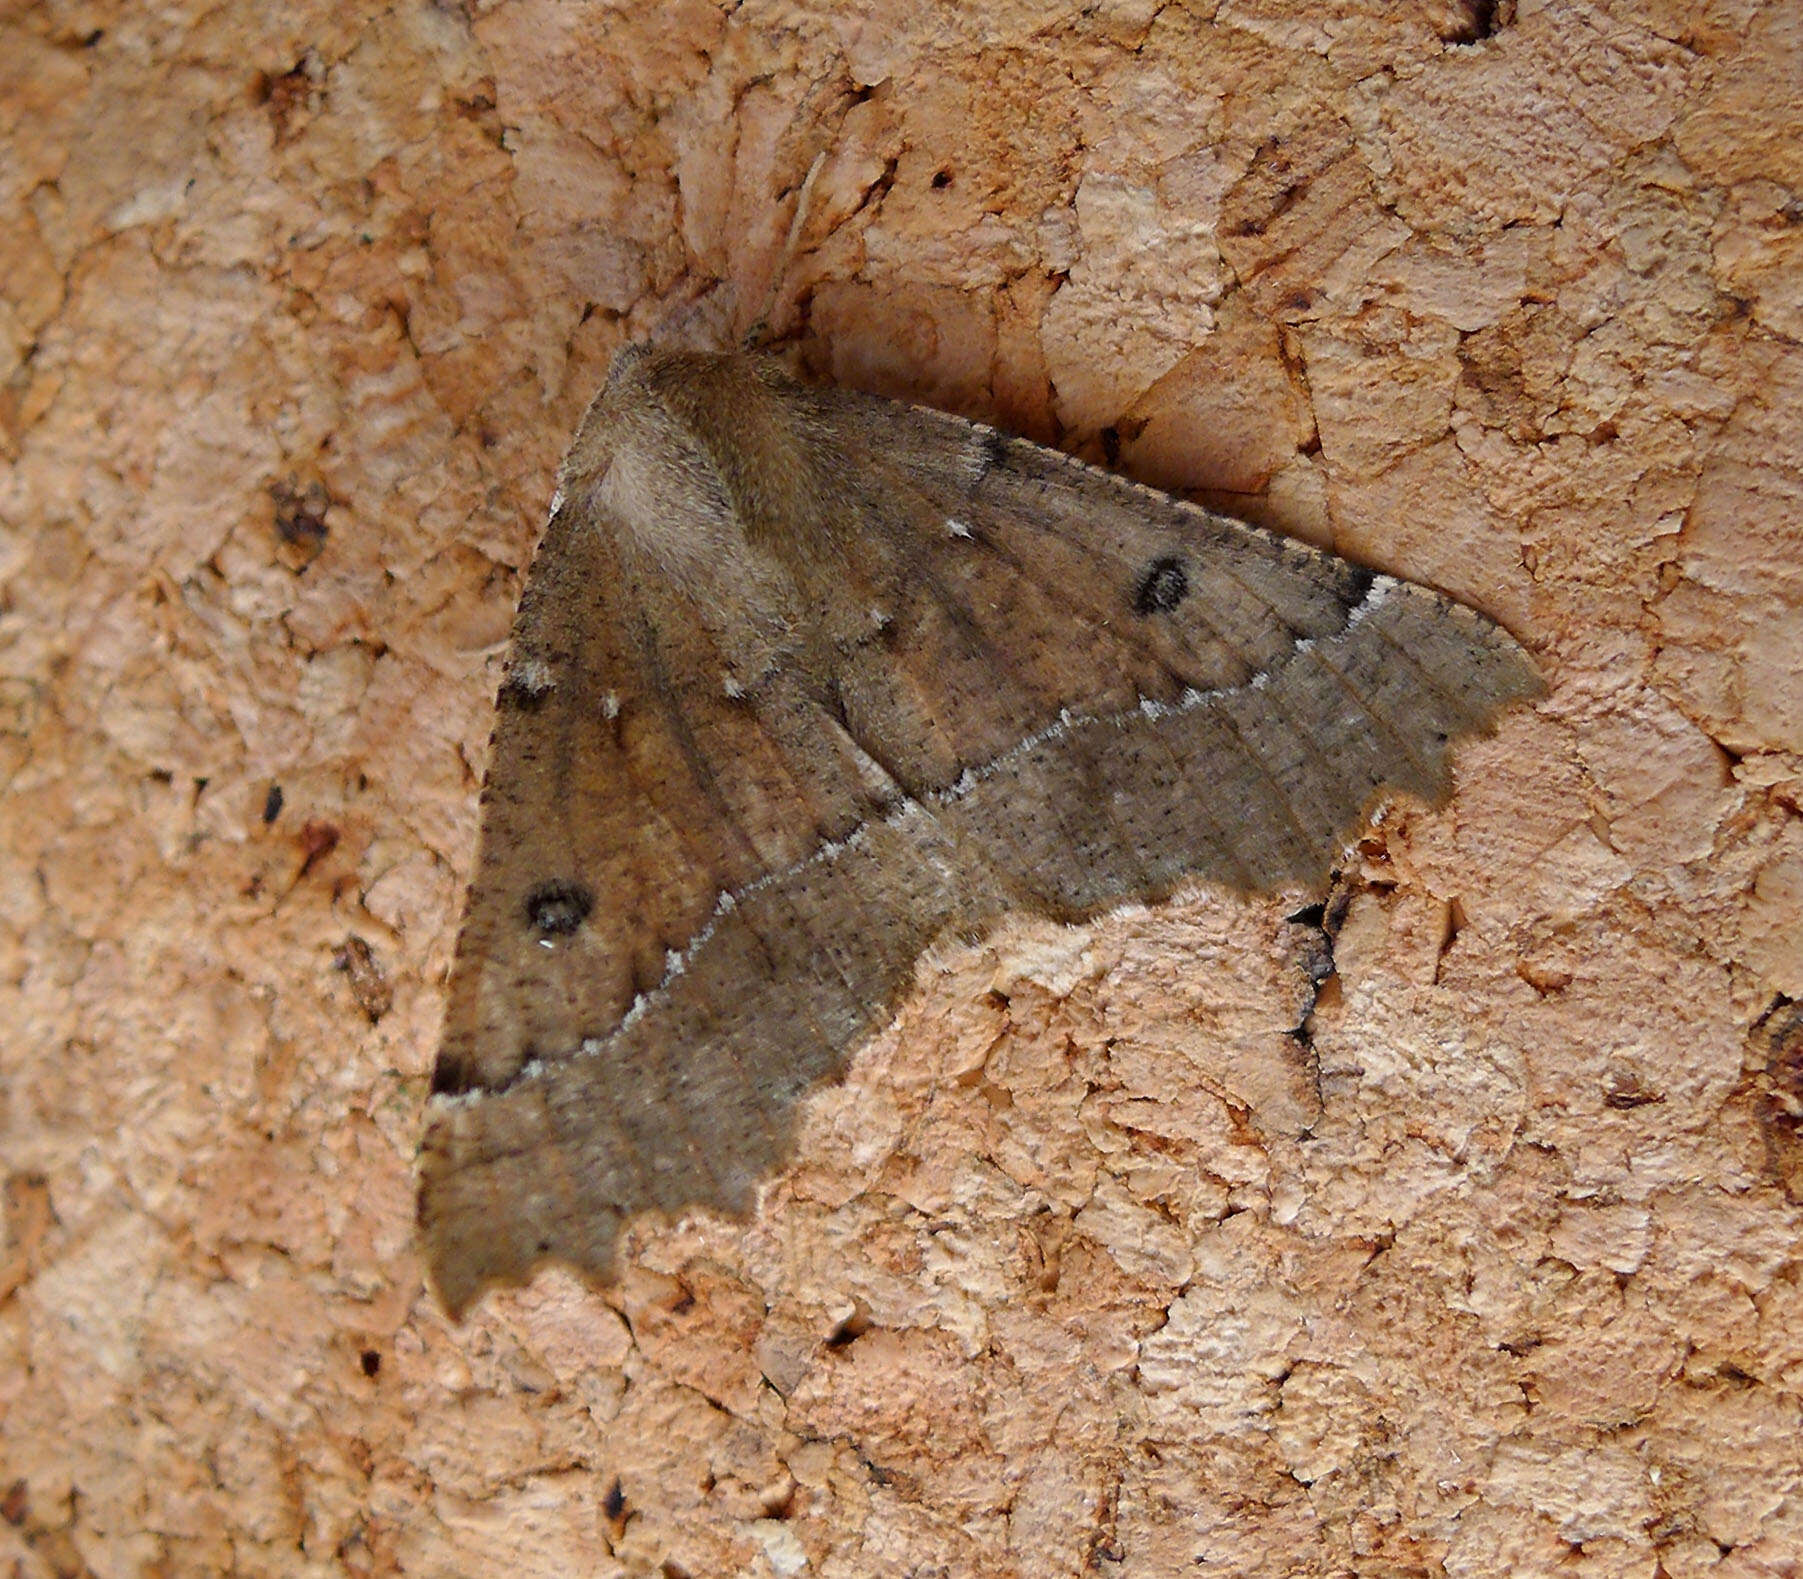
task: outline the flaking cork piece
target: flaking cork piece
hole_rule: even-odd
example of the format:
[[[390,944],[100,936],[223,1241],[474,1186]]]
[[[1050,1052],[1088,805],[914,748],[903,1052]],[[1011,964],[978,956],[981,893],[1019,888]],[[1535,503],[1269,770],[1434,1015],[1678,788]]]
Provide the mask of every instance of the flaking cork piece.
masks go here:
[[[626,1220],[643,1211],[745,1213],[788,1153],[794,1106],[888,1020],[935,939],[977,937],[1006,912],[1078,921],[1200,881],[1243,893],[1319,883],[1384,796],[1445,799],[1450,745],[1541,690],[1534,668],[1510,635],[1454,602],[955,416],[795,382],[771,358],[630,349],[621,353],[572,444],[517,618],[485,790],[480,848],[455,962],[421,1165],[420,1219],[435,1285],[451,1311],[555,1258],[606,1280]]]

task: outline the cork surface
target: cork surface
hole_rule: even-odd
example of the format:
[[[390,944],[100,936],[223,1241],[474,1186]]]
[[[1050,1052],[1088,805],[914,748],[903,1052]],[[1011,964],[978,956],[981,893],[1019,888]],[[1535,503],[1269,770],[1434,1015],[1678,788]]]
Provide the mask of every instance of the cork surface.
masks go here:
[[[1381,3],[744,3],[201,6],[12,5],[0,21],[0,1570],[21,1575],[973,1575],[1785,1575],[1803,1552],[1803,620],[1803,136],[1785,109],[1803,72],[1803,13],[1788,4]],[[622,339],[733,345],[762,318],[818,376],[979,416],[1461,597],[1503,621],[1536,652],[1550,696],[1462,755],[1450,808],[1397,807],[1372,830],[1326,904],[1197,898],[1071,930],[1021,923],[932,961],[899,1019],[809,1111],[801,1153],[748,1224],[699,1218],[639,1237],[614,1289],[551,1272],[450,1324],[420,1282],[412,1174],[505,634],[562,446]]]

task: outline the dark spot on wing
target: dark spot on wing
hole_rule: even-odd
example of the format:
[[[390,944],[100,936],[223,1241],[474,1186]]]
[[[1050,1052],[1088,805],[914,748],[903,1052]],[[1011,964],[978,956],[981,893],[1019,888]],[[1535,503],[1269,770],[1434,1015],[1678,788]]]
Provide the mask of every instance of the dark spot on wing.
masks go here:
[[[279,816],[284,806],[284,793],[279,784],[271,784],[267,791],[262,812],[262,819],[265,824],[272,824]]]
[[[979,482],[1002,461],[1007,452],[1009,441],[1007,436],[991,428],[984,427],[979,430],[975,457],[976,473],[973,483]]]
[[[1364,603],[1377,579],[1375,573],[1363,567],[1342,562],[1334,589],[1337,598],[1349,612]]]
[[[542,937],[566,935],[575,931],[592,911],[594,904],[593,892],[580,882],[559,879],[539,884],[527,895],[524,908],[528,925]]]
[[[452,1054],[441,1051],[434,1065],[430,1089],[433,1095],[457,1096],[476,1088],[477,1083],[471,1070],[462,1059]]]
[[[1143,616],[1174,611],[1189,593],[1188,571],[1183,560],[1175,555],[1157,558],[1149,565],[1134,594],[1133,606],[1136,613]]]
[[[508,673],[499,691],[496,704],[502,709],[532,713],[541,707],[554,688],[551,682],[535,670],[517,669]]]

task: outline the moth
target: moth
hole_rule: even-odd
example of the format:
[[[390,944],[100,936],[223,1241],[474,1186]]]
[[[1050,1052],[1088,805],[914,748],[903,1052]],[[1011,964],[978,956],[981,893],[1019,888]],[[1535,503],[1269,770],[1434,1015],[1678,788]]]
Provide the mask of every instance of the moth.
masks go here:
[[[974,939],[1011,910],[1074,922],[1202,880],[1243,892],[1321,881],[1384,794],[1444,800],[1451,742],[1490,729],[1501,708],[1539,693],[1535,668],[1505,631],[1457,603],[952,415],[796,381],[769,358],[627,348],[572,442],[516,618],[484,792],[478,857],[453,966],[420,1168],[419,1217],[432,1279],[451,1312],[554,1257],[605,1281],[627,1220],[644,1211],[744,1213],[789,1152],[796,1104],[889,1020],[924,950],[943,937]]]

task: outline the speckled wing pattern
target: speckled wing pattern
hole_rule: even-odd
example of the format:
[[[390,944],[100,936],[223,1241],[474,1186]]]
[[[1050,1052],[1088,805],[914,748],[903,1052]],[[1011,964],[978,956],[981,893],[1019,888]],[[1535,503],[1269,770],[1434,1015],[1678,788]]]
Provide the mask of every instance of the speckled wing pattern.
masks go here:
[[[795,1104],[891,1017],[923,950],[942,935],[974,937],[1010,909],[1073,921],[1201,879],[1246,892],[1322,880],[1383,793],[1445,798],[1450,742],[1489,729],[1501,708],[1539,693],[1534,669],[1510,636],[1464,607],[968,421],[876,398],[801,385],[764,358],[634,350],[622,354],[572,446],[517,619],[484,794],[480,849],[455,960],[421,1163],[420,1218],[432,1278],[450,1310],[552,1258],[606,1279],[625,1222],[643,1210],[744,1212],[788,1153]]]

